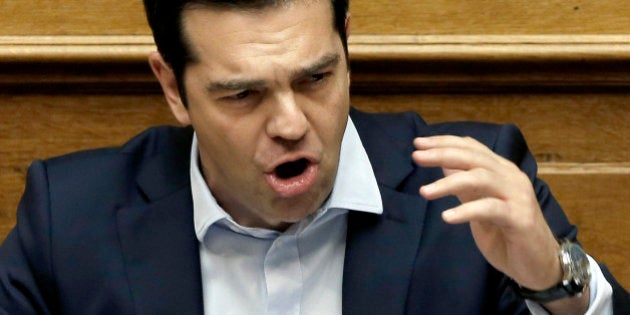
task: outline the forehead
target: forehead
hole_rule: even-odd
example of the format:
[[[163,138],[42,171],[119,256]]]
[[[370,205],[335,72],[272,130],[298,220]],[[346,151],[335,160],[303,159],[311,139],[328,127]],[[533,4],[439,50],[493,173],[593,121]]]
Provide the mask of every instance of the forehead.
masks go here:
[[[191,1],[185,4],[184,10],[188,9],[203,8],[223,9],[228,10],[232,9],[237,11],[241,10],[258,11],[270,7],[275,7],[285,5],[292,2],[303,1],[309,1],[307,0],[234,0],[230,1],[222,0],[199,0],[195,1]]]
[[[255,51],[263,51],[273,49],[294,49],[302,45],[307,38],[321,40],[336,34],[334,27],[333,10],[330,0],[306,0],[284,1],[265,1],[268,5],[238,7],[234,5],[220,6],[196,5],[188,6],[182,13],[183,36],[188,47],[195,60],[202,59],[210,53],[227,53],[233,55],[244,45]]]

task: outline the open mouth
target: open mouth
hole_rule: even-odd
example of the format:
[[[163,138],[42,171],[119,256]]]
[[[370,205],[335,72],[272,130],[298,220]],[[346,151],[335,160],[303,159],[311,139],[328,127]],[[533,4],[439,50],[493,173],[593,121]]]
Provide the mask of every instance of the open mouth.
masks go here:
[[[278,166],[275,170],[276,176],[282,179],[287,179],[301,175],[305,171],[308,166],[309,161],[304,158],[298,160],[284,163]]]
[[[267,173],[265,177],[268,184],[279,196],[286,198],[296,197],[310,190],[312,186],[316,183],[319,170],[319,164],[307,158],[301,158],[296,160],[279,164],[271,173]]]

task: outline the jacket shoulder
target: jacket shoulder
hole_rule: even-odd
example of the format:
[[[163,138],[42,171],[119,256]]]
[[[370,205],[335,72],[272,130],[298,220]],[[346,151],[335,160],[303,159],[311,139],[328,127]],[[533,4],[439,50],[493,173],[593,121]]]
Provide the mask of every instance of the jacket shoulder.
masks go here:
[[[418,113],[410,111],[394,113],[369,113],[355,109],[351,109],[351,116],[360,133],[373,135],[375,131],[381,135],[387,135],[394,139],[405,139],[402,141],[410,141],[416,137],[442,135],[451,135],[474,138],[490,147],[495,143],[498,135],[506,129],[517,134],[520,134],[517,127],[511,124],[500,124],[484,122],[470,121],[457,121],[443,122],[432,124],[427,123]]]
[[[108,160],[125,159],[130,159],[138,161],[161,153],[167,150],[172,150],[173,146],[182,147],[190,146],[192,138],[192,129],[172,126],[155,126],[147,129],[136,135],[121,146],[108,147],[83,150],[47,159],[43,161],[49,168],[64,168],[68,167],[76,169],[84,164],[102,163]]]
[[[42,161],[36,161],[29,170],[27,182],[44,180],[49,188],[51,198],[82,200],[91,202],[95,200],[134,199],[141,195],[136,192],[136,180],[147,166],[165,160],[178,162],[171,165],[155,168],[167,172],[187,174],[185,170],[189,162],[190,146],[192,138],[192,128],[164,127],[152,127],[139,134],[121,146],[80,151]]]

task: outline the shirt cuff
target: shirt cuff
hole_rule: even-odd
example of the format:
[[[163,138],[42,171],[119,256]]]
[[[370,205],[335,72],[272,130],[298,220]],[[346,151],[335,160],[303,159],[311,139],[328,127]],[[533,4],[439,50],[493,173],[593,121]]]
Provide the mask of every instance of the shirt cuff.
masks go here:
[[[589,308],[585,314],[586,315],[613,315],[612,300],[612,287],[605,278],[597,262],[590,256],[588,256],[590,267],[591,276],[589,285],[590,289],[590,301]],[[534,315],[548,315],[549,313],[538,303],[526,300],[526,304],[530,311]]]

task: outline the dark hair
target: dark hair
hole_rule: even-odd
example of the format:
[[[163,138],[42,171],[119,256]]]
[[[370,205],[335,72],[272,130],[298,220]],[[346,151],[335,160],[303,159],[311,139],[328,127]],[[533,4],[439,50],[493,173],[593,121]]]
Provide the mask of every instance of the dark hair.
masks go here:
[[[308,0],[144,0],[145,8],[148,22],[152,30],[154,39],[158,50],[166,62],[170,65],[174,72],[180,92],[184,97],[183,78],[186,65],[194,60],[182,31],[182,12],[188,6],[194,4],[220,8],[259,9],[282,4],[291,1],[310,1]],[[346,56],[348,55],[347,44],[347,36],[345,28],[345,21],[348,8],[349,0],[330,0],[334,18],[333,27],[339,34]]]

